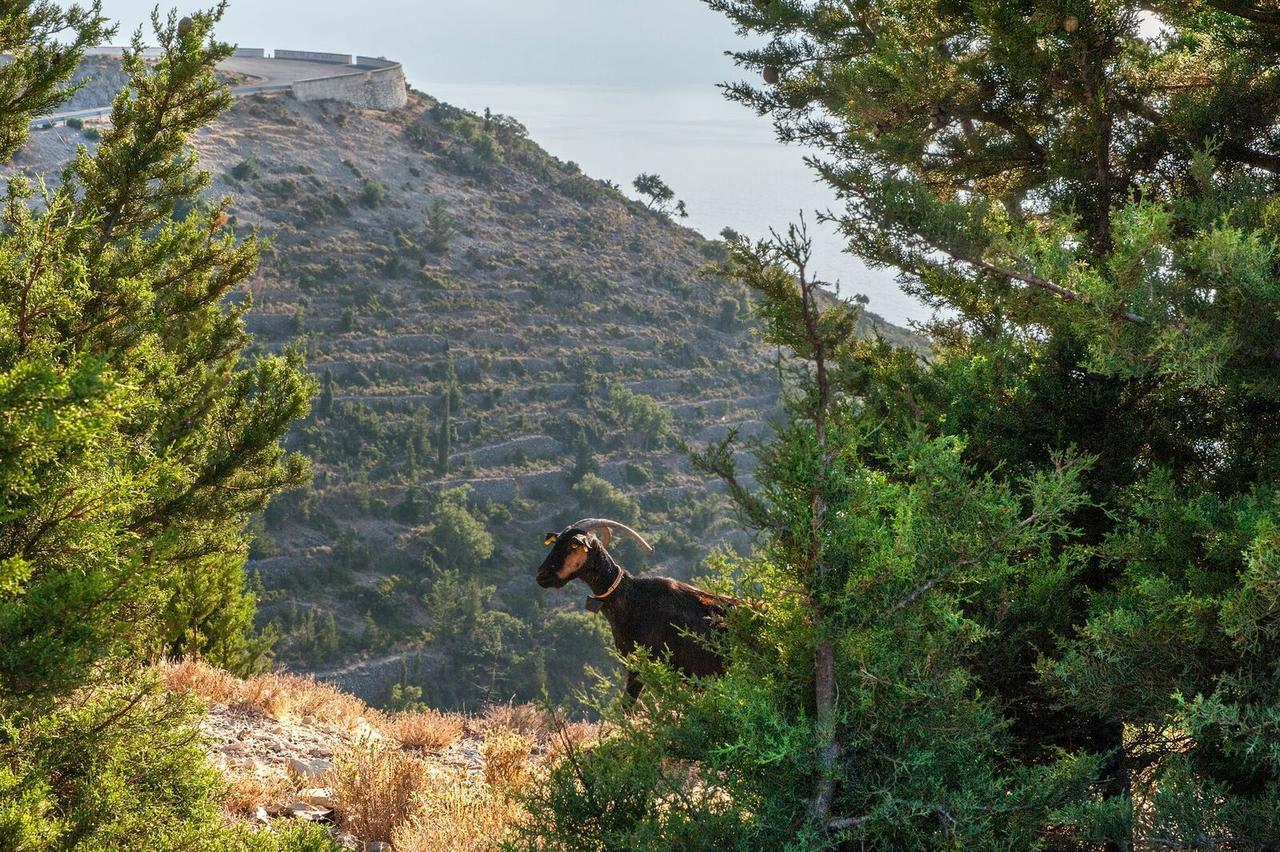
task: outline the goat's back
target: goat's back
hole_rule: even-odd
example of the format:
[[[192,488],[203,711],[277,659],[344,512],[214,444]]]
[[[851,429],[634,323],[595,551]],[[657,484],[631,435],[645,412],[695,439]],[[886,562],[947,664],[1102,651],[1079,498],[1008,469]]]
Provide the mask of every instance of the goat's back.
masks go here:
[[[605,609],[618,648],[625,655],[641,645],[657,656],[670,653],[671,664],[688,675],[700,676],[723,673],[723,659],[694,637],[702,637],[722,627],[726,608],[734,603],[732,599],[716,595],[671,578],[631,578],[620,591],[620,600]]]

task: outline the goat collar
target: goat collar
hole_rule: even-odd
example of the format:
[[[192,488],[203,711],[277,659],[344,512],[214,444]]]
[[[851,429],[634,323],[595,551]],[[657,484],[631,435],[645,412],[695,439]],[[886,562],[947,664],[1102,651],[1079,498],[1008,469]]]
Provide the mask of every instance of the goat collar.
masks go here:
[[[591,599],[597,601],[602,601],[606,599],[616,591],[622,580],[625,572],[618,566],[616,566],[616,575],[612,583],[604,593],[597,595],[595,594],[591,595]]]

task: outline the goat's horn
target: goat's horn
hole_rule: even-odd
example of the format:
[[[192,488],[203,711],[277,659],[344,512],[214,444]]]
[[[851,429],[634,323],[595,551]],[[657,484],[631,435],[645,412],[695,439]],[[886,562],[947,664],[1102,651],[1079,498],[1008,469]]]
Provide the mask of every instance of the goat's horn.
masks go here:
[[[608,527],[625,532],[643,547],[649,553],[654,552],[654,548],[636,531],[623,523],[613,520],[601,518],[587,518],[578,521],[571,526],[588,532],[600,527]]]

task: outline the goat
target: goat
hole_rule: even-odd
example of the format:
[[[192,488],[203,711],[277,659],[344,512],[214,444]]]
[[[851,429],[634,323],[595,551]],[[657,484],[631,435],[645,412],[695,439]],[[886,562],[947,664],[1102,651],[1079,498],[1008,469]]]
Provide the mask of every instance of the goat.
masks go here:
[[[641,646],[657,657],[668,654],[671,665],[688,676],[710,676],[724,673],[724,659],[701,640],[723,628],[726,609],[736,603],[734,599],[707,592],[690,585],[665,577],[642,578],[632,576],[612,558],[607,549],[614,528],[629,535],[650,553],[654,549],[634,529],[610,519],[586,518],[558,532],[545,534],[544,545],[553,547],[538,570],[536,580],[542,588],[561,588],[575,578],[583,580],[593,592],[586,602],[588,611],[603,613],[610,626],[618,652],[626,656]],[[626,689],[632,701],[643,689],[635,671],[627,671]]]

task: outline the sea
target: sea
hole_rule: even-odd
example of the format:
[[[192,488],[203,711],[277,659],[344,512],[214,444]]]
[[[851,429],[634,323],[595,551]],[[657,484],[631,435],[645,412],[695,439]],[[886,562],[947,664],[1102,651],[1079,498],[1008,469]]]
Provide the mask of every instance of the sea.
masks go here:
[[[901,291],[892,271],[870,269],[847,251],[833,225],[819,222],[818,211],[839,211],[839,204],[830,188],[817,181],[801,147],[778,143],[770,120],[737,103],[726,100],[716,86],[643,87],[436,82],[427,81],[418,85],[432,96],[479,113],[486,108],[516,118],[528,128],[531,138],[560,159],[574,161],[590,176],[615,182],[633,198],[632,180],[641,172],[658,173],[687,205],[688,217],[683,223],[712,238],[727,226],[755,240],[804,218],[813,241],[813,271],[821,279],[838,285],[841,296],[866,295],[869,309],[898,325],[929,319],[928,309]]]

